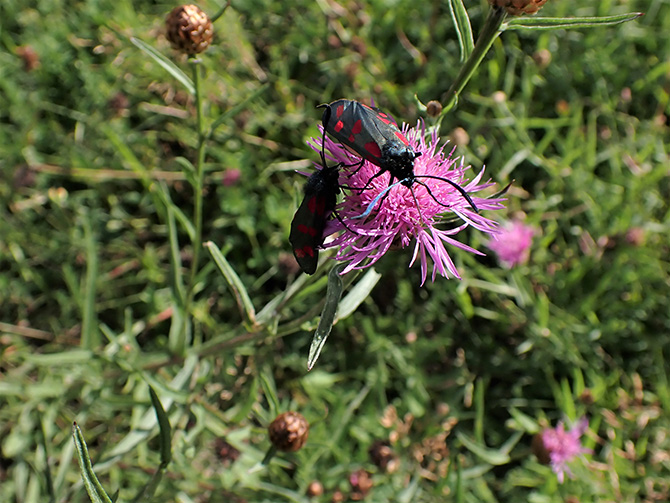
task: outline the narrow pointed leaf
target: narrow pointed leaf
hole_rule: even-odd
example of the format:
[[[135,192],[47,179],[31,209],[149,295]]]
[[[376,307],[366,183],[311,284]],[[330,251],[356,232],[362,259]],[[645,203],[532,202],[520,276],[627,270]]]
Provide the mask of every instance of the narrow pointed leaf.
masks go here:
[[[171,425],[159,398],[151,386],[149,388],[152,404],[155,411],[159,428],[159,442],[161,457],[161,462],[148,484],[146,484],[133,500],[134,502],[145,501],[150,501],[153,497],[164,474],[167,466],[171,460]]]
[[[236,300],[241,313],[248,323],[254,325],[256,321],[255,309],[244,285],[241,280],[232,267],[223,255],[217,245],[210,241],[203,244],[207,249],[214,260],[217,266],[224,277]]]
[[[195,88],[193,83],[187,75],[168,58],[154,48],[141,40],[131,36],[130,40],[133,44],[148,55],[153,59],[177,80],[182,83],[187,90],[191,95],[195,95]]]
[[[506,30],[517,29],[539,29],[543,30],[554,29],[581,28],[587,28],[614,25],[634,20],[642,16],[644,13],[636,12],[612,16],[598,17],[551,18],[543,17],[520,17],[512,19],[500,28]]]
[[[509,455],[499,450],[490,449],[483,445],[476,442],[460,432],[457,432],[457,437],[467,449],[487,463],[491,465],[497,466],[509,463],[510,459]]]
[[[474,40],[470,21],[466,10],[462,0],[450,0],[449,5],[450,11],[458,37],[461,51],[461,62],[465,61],[472,53],[474,49]]]
[[[84,484],[90,498],[93,503],[112,503],[112,501],[106,493],[94,472],[92,466],[86,443],[82,433],[76,421],[73,425],[73,438],[77,451],[79,460],[79,464]]]
[[[355,285],[340,302],[337,319],[341,320],[346,318],[352,314],[364,300],[368,298],[373,289],[382,277],[374,268],[370,268],[365,274]]]
[[[343,285],[340,273],[347,264],[343,263],[332,268],[328,276],[328,283],[326,297],[320,320],[317,328],[315,332],[310,346],[307,365],[308,371],[312,369],[321,352],[332,329],[343,289]]]
[[[150,385],[149,389],[152,405],[155,411],[159,427],[159,441],[161,457],[161,466],[167,466],[171,460],[171,426],[167,415],[158,396]]]

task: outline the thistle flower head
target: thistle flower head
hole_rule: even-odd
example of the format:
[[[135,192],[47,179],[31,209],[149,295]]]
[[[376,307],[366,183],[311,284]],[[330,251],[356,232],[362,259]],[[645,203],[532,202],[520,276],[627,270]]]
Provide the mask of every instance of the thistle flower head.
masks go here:
[[[500,232],[495,235],[486,245],[495,252],[501,262],[506,266],[510,268],[518,264],[524,263],[528,260],[533,237],[536,231],[531,227],[518,220],[516,220],[503,226]]]
[[[567,464],[578,456],[591,452],[591,450],[586,448],[581,445],[580,438],[588,428],[588,420],[583,417],[575,423],[575,424],[570,430],[566,431],[564,423],[560,420],[555,428],[547,428],[537,435],[538,442],[536,442],[536,454],[541,462],[548,462],[556,474],[560,483],[564,482],[564,474],[567,473],[571,478],[572,476]]]
[[[419,155],[414,162],[415,183],[396,185],[378,200],[368,216],[360,218],[367,208],[390,185],[390,174],[386,172],[379,176],[380,167],[366,161],[362,162],[339,144],[326,137],[325,142],[326,158],[329,163],[342,163],[339,182],[345,193],[342,201],[336,208],[338,218],[328,221],[324,235],[342,231],[323,247],[337,247],[336,260],[349,262],[342,272],[369,267],[392,249],[405,248],[415,242],[410,266],[418,259],[421,265],[422,285],[427,277],[430,258],[433,262],[432,281],[438,275],[461,278],[446,248],[451,246],[482,255],[482,253],[459,241],[454,237],[469,225],[486,234],[496,233],[497,224],[474,210],[460,192],[448,182],[432,178],[421,178],[425,175],[446,179],[460,186],[469,195],[479,211],[503,209],[502,199],[486,199],[473,195],[494,184],[482,181],[483,170],[470,181],[464,178],[469,167],[463,165],[462,159],[452,157],[453,151],[445,153],[435,130],[427,135],[425,127],[421,122],[414,128],[403,127],[403,131],[411,146]],[[311,147],[320,152],[322,138],[315,138]]]

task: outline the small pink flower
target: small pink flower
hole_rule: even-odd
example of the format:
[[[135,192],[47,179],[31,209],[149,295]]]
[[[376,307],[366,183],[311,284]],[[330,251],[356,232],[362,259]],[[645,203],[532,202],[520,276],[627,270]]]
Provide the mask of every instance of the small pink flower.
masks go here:
[[[543,449],[545,454],[548,454],[549,462],[560,483],[564,482],[564,473],[571,477],[573,476],[566,464],[578,456],[593,452],[589,449],[585,448],[581,445],[580,438],[588,428],[588,420],[583,417],[566,433],[564,424],[561,420],[556,427],[543,430],[540,434]]]
[[[223,173],[222,178],[222,184],[227,187],[235,185],[240,180],[241,176],[241,170],[235,168],[226,169]]]
[[[381,169],[367,160],[358,168],[359,158],[353,155],[340,144],[327,137],[325,141],[326,156],[329,163],[355,167],[341,168],[340,183],[344,188],[344,200],[335,208],[340,219],[331,219],[326,226],[325,236],[341,230],[341,233],[323,247],[337,247],[336,260],[349,262],[342,273],[371,266],[390,249],[405,248],[415,241],[410,267],[418,258],[421,265],[422,286],[427,277],[429,257],[433,261],[432,280],[439,274],[447,278],[451,275],[461,278],[445,246],[449,245],[476,254],[482,253],[453,238],[468,226],[489,234],[497,232],[497,223],[483,216],[482,212],[503,209],[502,199],[477,198],[473,194],[493,185],[487,182],[482,183],[483,170],[470,181],[464,178],[469,166],[463,166],[462,159],[452,157],[453,151],[445,154],[444,145],[438,146],[439,138],[435,130],[427,136],[425,126],[421,122],[414,128],[403,127],[403,132],[414,150],[421,153],[414,161],[414,173],[430,190],[419,183],[414,183],[411,190],[403,185],[394,186],[377,204],[367,217],[359,218],[377,196],[389,186],[390,173],[385,173],[368,183]],[[476,213],[465,198],[452,186],[444,181],[427,178],[421,179],[421,175],[439,176],[459,184],[469,195],[481,213]],[[321,151],[321,138],[313,139],[312,149]],[[360,191],[353,188],[366,186],[365,190]]]
[[[510,268],[518,264],[524,263],[529,259],[530,248],[535,231],[532,227],[526,225],[518,220],[509,223],[488,242],[487,246],[496,253],[500,261],[506,266]]]

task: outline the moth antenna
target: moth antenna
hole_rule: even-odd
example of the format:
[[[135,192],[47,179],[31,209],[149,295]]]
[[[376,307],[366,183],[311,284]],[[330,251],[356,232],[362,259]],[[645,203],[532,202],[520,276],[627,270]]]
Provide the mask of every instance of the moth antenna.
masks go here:
[[[321,158],[323,164],[323,168],[327,167],[325,156],[325,151],[326,131],[328,123],[329,123],[332,112],[330,107],[326,105],[324,111],[322,118],[323,127],[322,132]]]
[[[445,182],[449,184],[457,190],[466,200],[473,210],[477,213],[480,213],[477,207],[474,203],[469,195],[461,186],[450,180],[445,178],[431,175],[416,175],[415,179],[416,178],[427,178],[439,180]],[[421,182],[417,180],[417,182],[424,186],[434,201],[441,205],[447,207],[451,206],[442,203],[434,196],[429,188],[426,184]]]
[[[414,191],[412,186],[409,187],[409,188],[413,198],[419,214],[420,222],[422,226],[425,224],[423,218],[420,206],[417,199]]]
[[[392,188],[400,184],[406,180],[400,180],[397,182],[393,183],[387,187],[381,192],[369,203],[367,208],[364,213],[350,218],[355,219],[361,219],[367,217],[371,213],[373,209],[380,200],[381,199],[385,198],[391,189]]]

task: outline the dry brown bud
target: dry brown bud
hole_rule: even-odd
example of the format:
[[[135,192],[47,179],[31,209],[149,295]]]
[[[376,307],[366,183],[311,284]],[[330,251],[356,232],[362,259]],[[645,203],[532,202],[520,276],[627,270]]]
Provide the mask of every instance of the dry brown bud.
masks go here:
[[[430,100],[426,105],[426,111],[428,116],[433,117],[437,117],[441,114],[443,109],[442,104],[438,101],[434,100]]]
[[[504,8],[509,15],[518,16],[525,14],[535,14],[548,0],[489,0],[490,5]]]
[[[289,411],[279,415],[270,425],[268,429],[271,443],[279,450],[287,452],[293,452],[299,450],[305,443],[308,437],[309,425],[307,421],[300,413]]]
[[[166,18],[166,33],[168,39],[175,50],[191,55],[203,52],[211,43],[213,39],[213,28],[212,23],[208,16],[200,8],[195,5],[182,5],[172,10]]]

